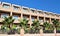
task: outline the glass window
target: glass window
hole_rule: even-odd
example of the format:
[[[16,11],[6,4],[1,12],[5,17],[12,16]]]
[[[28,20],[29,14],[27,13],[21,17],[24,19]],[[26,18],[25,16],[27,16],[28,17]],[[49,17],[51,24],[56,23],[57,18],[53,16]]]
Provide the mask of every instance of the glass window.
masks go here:
[[[13,16],[13,19],[18,20],[18,17],[20,16]]]
[[[39,20],[40,23],[44,21],[43,20]]]
[[[13,8],[14,10],[18,10],[20,8],[15,6]]]
[[[3,8],[9,8],[11,6],[4,4],[3,3]]]
[[[8,14],[1,14],[1,18],[9,17],[8,16]]]
[[[33,21],[36,19],[33,17],[30,19]]]
[[[39,18],[39,22],[42,23],[43,21],[43,19],[41,18]]]
[[[27,16],[23,16],[24,19],[27,19]]]

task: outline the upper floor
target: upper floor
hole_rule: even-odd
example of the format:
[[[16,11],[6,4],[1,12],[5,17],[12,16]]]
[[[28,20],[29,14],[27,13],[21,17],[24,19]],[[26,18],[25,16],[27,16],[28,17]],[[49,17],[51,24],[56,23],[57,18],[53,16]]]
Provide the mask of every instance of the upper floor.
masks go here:
[[[1,11],[5,11],[15,13],[20,13],[30,15],[35,16],[39,16],[43,17],[52,18],[60,19],[60,14],[56,14],[51,12],[40,10],[32,8],[30,8],[22,6],[17,5],[4,2],[0,2],[0,9]]]

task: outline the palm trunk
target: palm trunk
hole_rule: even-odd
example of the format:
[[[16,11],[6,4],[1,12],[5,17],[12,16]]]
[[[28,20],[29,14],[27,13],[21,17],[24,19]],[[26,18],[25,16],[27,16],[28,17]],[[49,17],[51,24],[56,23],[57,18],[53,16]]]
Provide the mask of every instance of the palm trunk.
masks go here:
[[[24,36],[24,29],[22,27],[20,31],[20,36]]]
[[[55,27],[54,32],[55,36],[57,36],[56,33],[56,29]]]
[[[43,36],[43,27],[41,27],[40,32],[40,36]]]

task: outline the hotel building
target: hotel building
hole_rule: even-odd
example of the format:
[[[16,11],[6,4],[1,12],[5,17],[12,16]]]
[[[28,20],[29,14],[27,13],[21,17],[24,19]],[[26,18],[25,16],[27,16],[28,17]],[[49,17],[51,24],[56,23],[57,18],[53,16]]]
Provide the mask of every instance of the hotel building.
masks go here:
[[[1,23],[0,27],[3,23],[2,22],[4,19],[4,17],[13,16],[14,20],[15,18],[14,24],[19,24],[19,23],[18,19],[23,18],[30,20],[29,21],[27,25],[31,27],[32,23],[32,21],[35,21],[33,20],[38,19],[41,24],[43,24],[43,22],[48,22],[52,24],[54,24],[51,22],[55,19],[59,21],[60,21],[60,15],[58,14],[53,13],[51,12],[40,10],[32,8],[30,8],[26,7],[13,4],[2,2],[0,2],[0,25]]]

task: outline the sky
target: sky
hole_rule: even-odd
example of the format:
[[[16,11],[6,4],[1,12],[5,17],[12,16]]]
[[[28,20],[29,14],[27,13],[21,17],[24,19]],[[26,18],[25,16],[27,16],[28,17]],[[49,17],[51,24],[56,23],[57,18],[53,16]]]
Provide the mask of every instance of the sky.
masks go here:
[[[33,8],[46,11],[55,13],[60,14],[60,0],[0,0],[1,2],[5,2],[18,5],[23,6],[30,7],[28,8]]]

